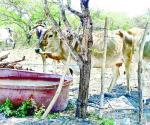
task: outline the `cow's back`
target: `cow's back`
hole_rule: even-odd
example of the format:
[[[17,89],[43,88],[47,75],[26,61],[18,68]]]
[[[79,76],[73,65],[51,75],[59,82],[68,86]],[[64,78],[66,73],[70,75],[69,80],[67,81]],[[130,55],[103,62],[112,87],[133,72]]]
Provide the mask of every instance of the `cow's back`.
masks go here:
[[[138,61],[138,55],[139,47],[143,37],[144,31],[144,29],[139,28],[135,27],[130,29],[129,28],[128,32],[131,36],[132,35],[135,41],[134,46],[135,44],[135,49],[136,53],[135,51],[135,57],[133,57],[137,59],[135,60]],[[146,33],[145,40],[145,44],[143,54],[144,59],[148,60],[149,62],[150,58],[150,37],[149,32],[147,35]]]
[[[107,67],[111,67],[118,63],[121,63],[122,61],[122,52],[123,42],[121,38],[117,34],[118,31],[110,31],[108,32],[107,49],[106,66]],[[103,53],[104,37],[104,32],[94,32],[93,35],[93,47],[91,48],[92,52],[92,63],[93,67],[101,67],[102,65]]]

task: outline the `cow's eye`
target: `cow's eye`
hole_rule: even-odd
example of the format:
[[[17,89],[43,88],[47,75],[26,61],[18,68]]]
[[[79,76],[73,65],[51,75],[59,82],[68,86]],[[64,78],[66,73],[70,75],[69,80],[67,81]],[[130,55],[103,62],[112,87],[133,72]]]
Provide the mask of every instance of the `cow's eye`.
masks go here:
[[[49,38],[54,36],[52,35],[52,33],[50,36],[49,34]]]

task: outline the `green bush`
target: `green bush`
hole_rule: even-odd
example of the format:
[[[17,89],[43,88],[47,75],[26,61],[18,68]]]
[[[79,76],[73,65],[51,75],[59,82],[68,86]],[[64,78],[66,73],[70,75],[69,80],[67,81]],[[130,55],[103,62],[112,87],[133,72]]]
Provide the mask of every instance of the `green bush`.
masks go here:
[[[113,119],[111,118],[102,118],[98,115],[94,113],[92,113],[88,115],[88,117],[91,121],[95,122],[99,125],[115,125],[115,123]]]
[[[34,100],[32,99],[28,99],[22,102],[23,103],[19,106],[13,106],[13,105],[10,99],[6,99],[6,101],[2,104],[0,106],[0,112],[2,112],[6,115],[5,116],[9,117],[11,116],[20,117],[33,116],[33,114],[35,118],[40,118],[44,112],[45,111],[44,106],[42,106],[38,109],[36,104]]]

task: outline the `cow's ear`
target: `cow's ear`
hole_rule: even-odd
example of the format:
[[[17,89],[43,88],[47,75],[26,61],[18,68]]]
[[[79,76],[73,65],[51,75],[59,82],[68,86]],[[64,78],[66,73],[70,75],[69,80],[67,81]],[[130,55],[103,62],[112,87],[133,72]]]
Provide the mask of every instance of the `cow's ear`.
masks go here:
[[[123,31],[119,30],[116,34],[120,36],[122,39],[124,35]]]
[[[130,31],[128,31],[128,34],[132,35],[132,32]]]
[[[54,36],[57,37],[57,31],[53,31]]]

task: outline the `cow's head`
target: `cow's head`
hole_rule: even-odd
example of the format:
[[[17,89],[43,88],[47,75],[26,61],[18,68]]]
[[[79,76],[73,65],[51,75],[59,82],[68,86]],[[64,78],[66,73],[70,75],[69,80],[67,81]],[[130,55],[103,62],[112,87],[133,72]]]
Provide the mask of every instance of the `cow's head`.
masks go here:
[[[40,53],[40,51],[46,51],[46,50],[50,52],[54,52],[56,51],[58,52],[61,48],[60,49],[61,45],[61,42],[62,44],[60,37],[59,39],[58,33],[54,28],[50,28],[47,30],[43,33],[42,33],[40,38],[38,42],[38,46],[35,50],[36,53]]]
[[[52,28],[47,29],[41,36],[38,43],[38,48],[36,48],[36,52],[39,53],[40,50],[44,51],[48,50],[47,51],[51,52],[55,52],[60,53],[60,50],[61,52],[63,48],[62,48],[64,44],[63,43],[64,39],[62,38],[61,37],[58,32],[54,27],[50,27]],[[66,29],[68,30],[64,29],[62,32],[65,37],[66,37],[68,41],[72,42],[73,40],[73,36],[70,30]]]

